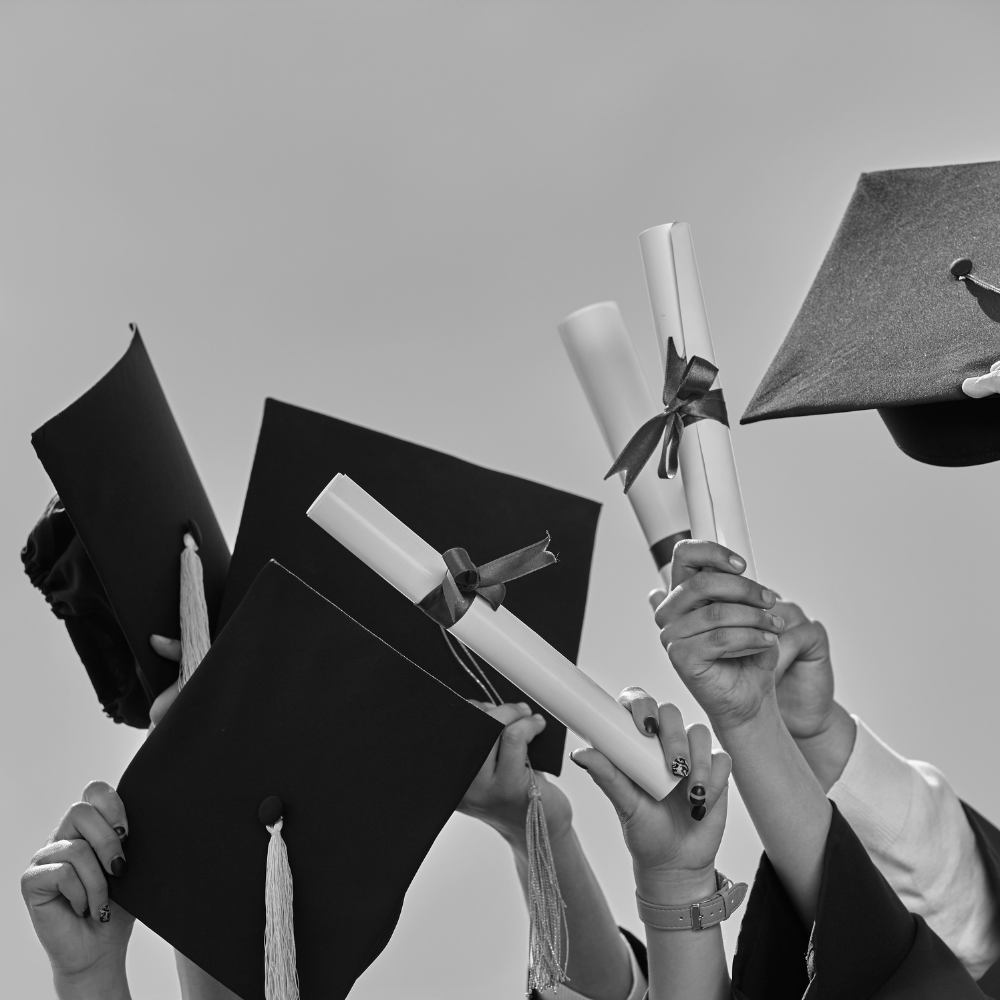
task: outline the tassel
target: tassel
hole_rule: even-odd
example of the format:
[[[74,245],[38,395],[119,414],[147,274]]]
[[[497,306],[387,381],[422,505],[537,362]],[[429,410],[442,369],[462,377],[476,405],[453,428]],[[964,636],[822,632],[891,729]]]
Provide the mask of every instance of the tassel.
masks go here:
[[[559,985],[565,981],[568,958],[568,934],[565,915],[565,904],[560,891],[549,839],[541,797],[533,769],[528,765],[530,777],[529,800],[526,822],[528,865],[529,953],[528,986],[526,995],[530,996],[532,990],[557,990]]]
[[[271,836],[268,847],[266,866],[265,895],[265,977],[264,990],[265,1000],[299,1000],[299,985],[297,973],[293,918],[293,883],[285,844],[281,834],[283,823],[281,800],[272,795],[261,805],[259,816]],[[276,815],[272,822],[267,821]]]
[[[210,634],[204,586],[202,563],[198,554],[198,545],[190,532],[183,535],[184,547],[181,554],[180,597],[181,663],[178,679],[179,691],[187,682],[210,648]]]

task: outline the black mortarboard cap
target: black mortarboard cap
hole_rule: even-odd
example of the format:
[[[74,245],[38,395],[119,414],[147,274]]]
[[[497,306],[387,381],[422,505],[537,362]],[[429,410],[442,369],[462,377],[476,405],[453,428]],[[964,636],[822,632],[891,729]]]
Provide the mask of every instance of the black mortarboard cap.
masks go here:
[[[962,390],[965,380],[984,376],[1000,356],[1000,162],[863,173],[828,253],[792,327],[743,416],[742,423],[780,417],[877,408],[899,447],[910,457],[933,465],[962,466],[1000,460],[1000,395],[971,398]]]
[[[278,564],[267,564],[187,685],[130,764],[117,787],[129,817],[128,874],[109,883],[112,898],[205,971],[245,1000],[264,997],[265,873],[269,836],[258,815],[266,800],[278,796],[293,887],[294,938],[302,997],[342,998],[389,941],[409,885],[428,850],[471,783],[502,730],[501,725],[412,663]]]
[[[150,702],[177,678],[177,664],[158,656],[148,641],[153,633],[175,638],[179,633],[180,556],[185,532],[190,532],[198,544],[209,622],[214,624],[220,608],[229,561],[228,547],[137,330],[125,355],[94,387],[32,434],[32,443],[59,495],[36,527],[21,557],[33,582],[42,589],[57,615],[63,618],[106,710],[117,720],[146,727]],[[141,686],[141,696],[135,685],[136,672]]]
[[[576,661],[582,630],[599,506],[595,501],[482,467],[436,451],[324,415],[270,399],[267,402],[219,622],[231,616],[261,567],[274,557],[318,591],[463,696],[485,700],[483,692],[456,661],[439,626],[308,518],[305,513],[337,472],[351,476],[417,534],[440,551],[461,546],[480,564],[539,541],[549,531],[559,563],[508,584],[504,605],[570,660]],[[525,701],[544,714],[548,725],[529,747],[532,766],[558,775],[562,764],[566,728],[484,662],[480,665],[503,701]]]

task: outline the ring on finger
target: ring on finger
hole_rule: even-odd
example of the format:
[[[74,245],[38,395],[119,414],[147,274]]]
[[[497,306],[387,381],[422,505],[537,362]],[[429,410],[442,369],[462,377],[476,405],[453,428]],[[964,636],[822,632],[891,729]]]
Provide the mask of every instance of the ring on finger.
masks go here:
[[[678,755],[674,757],[670,764],[671,772],[676,776],[682,778],[687,777],[690,773],[690,763],[686,757]]]

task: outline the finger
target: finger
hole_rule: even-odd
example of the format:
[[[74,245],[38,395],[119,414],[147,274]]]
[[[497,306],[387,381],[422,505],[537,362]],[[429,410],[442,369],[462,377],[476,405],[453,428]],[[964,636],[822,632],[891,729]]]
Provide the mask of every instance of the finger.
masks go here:
[[[777,600],[774,592],[756,582],[745,577],[725,574],[710,570],[705,570],[687,578],[682,585],[675,587],[657,609],[654,618],[660,629],[694,610],[714,602],[746,605],[767,610],[771,609]]]
[[[546,726],[546,719],[538,713],[517,720],[506,727],[499,741],[496,771],[502,777],[515,777],[520,780],[527,758],[528,745]]]
[[[104,781],[95,780],[88,783],[83,791],[82,800],[92,805],[112,828],[121,842],[125,841],[128,835],[128,822],[124,804],[114,788]]]
[[[674,776],[683,779],[690,774],[690,753],[683,718],[679,709],[673,703],[663,703],[658,706],[659,730],[659,738],[668,768]]]
[[[732,760],[729,754],[722,750],[714,750],[711,756],[711,775],[708,783],[706,801],[705,805],[707,815],[726,793],[732,769]]]
[[[691,756],[691,770],[688,782],[687,792],[692,818],[698,821],[703,819],[707,811],[706,806],[708,790],[712,774],[712,734],[708,727],[699,722],[688,727],[687,732],[688,744]]]
[[[713,602],[690,612],[678,619],[667,624],[662,630],[669,641],[691,637],[719,627],[747,627],[770,631],[780,634],[785,627],[785,621],[781,616],[773,612],[740,604]]]
[[[32,860],[32,865],[41,867],[56,864],[68,864],[72,867],[85,892],[85,906],[92,917],[98,920],[108,902],[107,882],[101,864],[92,848],[84,839],[57,841],[41,849]],[[73,907],[80,916],[85,912]]]
[[[161,723],[163,718],[179,694],[179,682],[175,681],[162,692],[157,697],[150,708],[149,714],[152,728]]]
[[[181,643],[179,639],[172,639],[155,634],[150,636],[150,645],[157,654],[171,661],[179,663],[181,659]]]
[[[507,726],[532,714],[532,708],[526,703],[504,703],[497,706],[487,706],[486,710],[488,715]]]
[[[618,702],[631,712],[636,728],[642,733],[652,738],[659,733],[658,710],[656,701],[640,687],[626,687],[618,696]]]
[[[126,863],[120,838],[113,828],[96,808],[88,802],[81,801],[70,807],[53,834],[51,840],[56,842],[81,840],[86,842],[97,856],[106,871],[116,877],[124,876],[126,869]]]
[[[583,748],[573,751],[570,755],[571,760],[586,771],[611,802],[622,819],[629,817],[634,813],[643,793],[627,776],[613,765],[603,754],[592,748]]]
[[[776,649],[777,637],[774,632],[743,628],[721,628],[686,639],[669,642],[661,639],[672,662],[679,669],[684,670],[700,664],[712,663],[721,658],[734,658]]]
[[[672,562],[672,580],[675,587],[699,571],[705,569],[713,569],[723,573],[740,574],[746,570],[746,563],[742,556],[716,542],[701,540],[684,539],[675,544]]]
[[[658,588],[651,591],[648,595],[648,600],[654,612],[663,602],[669,594],[665,589]]]
[[[778,662],[775,672],[776,683],[780,681],[786,671],[795,661],[799,659],[803,651],[812,647],[825,636],[825,631],[820,623],[806,622],[786,630],[780,637]]]
[[[86,890],[72,865],[67,863],[53,863],[29,867],[21,876],[21,891],[26,904],[31,908],[45,905],[60,896],[64,897],[76,915],[82,917],[88,914],[88,898]]]
[[[810,620],[800,606],[793,602],[785,601],[781,600],[780,595],[776,595],[778,599],[773,609],[775,613],[780,615],[785,619],[787,627],[793,627],[804,623]]]

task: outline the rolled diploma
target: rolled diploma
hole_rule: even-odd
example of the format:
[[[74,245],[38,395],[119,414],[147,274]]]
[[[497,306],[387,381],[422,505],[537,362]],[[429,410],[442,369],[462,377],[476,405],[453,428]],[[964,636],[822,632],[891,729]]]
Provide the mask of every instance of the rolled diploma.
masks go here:
[[[573,731],[583,737],[658,801],[668,794],[678,781],[668,771],[659,741],[639,734],[629,713],[589,677],[502,606],[495,613],[482,598],[476,597],[471,608],[449,631]],[[309,508],[308,516],[415,604],[442,583],[447,571],[442,556],[348,477],[339,473]]]
[[[755,564],[729,429],[717,421],[705,419],[685,428],[679,452],[679,462],[694,537],[718,541],[741,555],[747,562],[746,576],[757,580]],[[686,358],[697,355],[715,364],[715,358],[690,227],[687,223],[672,223],[651,228],[640,234],[640,244],[661,357],[665,363],[667,339],[672,337],[679,353]],[[721,388],[721,380],[717,378],[712,388]]]
[[[617,457],[636,431],[659,410],[650,394],[618,306],[615,302],[602,302],[580,309],[566,317],[558,326],[561,338],[613,459]],[[689,534],[688,514],[683,492],[679,483],[659,479],[656,474],[656,462],[650,461],[640,473],[627,494],[663,580],[670,587],[670,562],[674,541]]]

